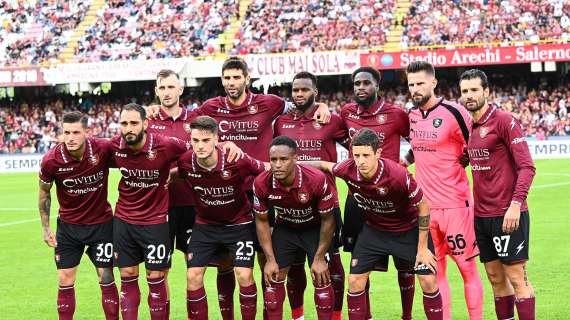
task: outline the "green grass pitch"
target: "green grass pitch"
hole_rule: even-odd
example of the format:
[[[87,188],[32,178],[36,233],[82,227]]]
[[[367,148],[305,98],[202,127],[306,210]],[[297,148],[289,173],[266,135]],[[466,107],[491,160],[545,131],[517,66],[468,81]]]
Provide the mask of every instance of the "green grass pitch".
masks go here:
[[[0,274],[3,278],[0,282],[0,319],[57,319],[56,306],[57,280],[52,250],[43,243],[37,207],[37,174],[28,173],[24,174],[0,174]],[[570,287],[567,277],[569,269],[567,262],[570,256],[570,246],[566,237],[569,233],[570,225],[567,213],[570,208],[570,160],[538,160],[537,173],[529,198],[531,217],[531,259],[528,265],[529,277],[534,286],[537,299],[537,319],[568,319],[570,315],[570,304],[567,297]],[[372,308],[375,319],[398,319],[400,314],[400,300],[395,269],[392,264],[388,273],[373,273],[371,289]],[[103,319],[99,288],[94,270],[88,258],[84,257],[80,266],[76,283],[76,319]],[[169,279],[171,290],[172,319],[186,319],[185,286],[185,264],[182,254],[178,252],[174,255],[173,266]],[[453,319],[467,319],[462,285],[459,272],[449,259],[449,276],[452,293]],[[216,296],[215,270],[209,268],[206,278],[206,289],[209,301],[210,319],[220,319]],[[479,265],[484,285],[484,319],[494,319],[494,308],[492,292],[481,265]],[[311,285],[309,283],[305,296],[305,319],[316,319]],[[146,301],[147,287],[143,276],[140,282],[142,296],[139,314],[141,319],[149,319]],[[417,282],[413,314],[416,319],[424,319],[421,291]],[[110,182],[110,202],[116,201],[118,174],[112,171]],[[55,191],[52,191],[52,216],[56,216],[57,208]],[[350,258],[347,253],[342,253],[343,261],[347,272]],[[342,182],[339,186],[342,199],[346,191],[346,187]],[[258,316],[260,320],[261,296],[258,296]],[[239,306],[236,293],[236,318],[239,318]],[[289,317],[288,303],[285,302],[285,318]],[[347,318],[345,300],[344,317]],[[258,280],[260,274],[256,265]]]

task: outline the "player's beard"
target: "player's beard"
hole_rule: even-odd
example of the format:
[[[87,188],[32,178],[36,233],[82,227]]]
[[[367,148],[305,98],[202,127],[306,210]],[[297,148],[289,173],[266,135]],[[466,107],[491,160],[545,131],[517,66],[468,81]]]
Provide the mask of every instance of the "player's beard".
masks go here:
[[[412,97],[412,102],[415,107],[419,107],[423,106],[430,100],[432,96],[431,93],[429,93],[425,95],[419,100],[414,99],[414,97]]]
[[[136,145],[142,141],[144,135],[144,131],[141,131],[139,134],[138,133],[134,139],[127,139],[127,136],[132,137],[133,134],[129,134],[125,135],[126,134],[121,133],[121,135],[126,144],[132,146],[132,145]]]
[[[238,100],[244,94],[246,86],[245,82],[243,85],[237,86],[235,90],[236,90],[234,94],[232,94],[228,91],[230,90],[225,89],[226,95],[232,100]]]
[[[474,100],[467,101],[463,101],[463,103],[462,103],[466,109],[470,112],[477,112],[487,104],[487,99],[483,96],[479,99],[475,100],[476,104],[474,107],[470,106],[468,106],[468,102],[472,102]]]
[[[161,100],[161,104],[164,108],[168,109],[173,107],[178,106],[179,102],[179,98],[178,98],[176,99],[172,102],[173,103],[168,104],[162,101]]]
[[[85,142],[83,142],[83,143],[79,145],[74,149],[69,148],[67,144],[65,146],[68,152],[69,151],[70,153],[75,152],[76,152],[83,149],[85,144]]]
[[[376,102],[377,98],[377,96],[373,94],[363,99],[359,98],[356,94],[354,97],[355,102],[359,105],[363,106],[366,108],[370,107],[370,106]]]
[[[300,105],[294,102],[295,106],[299,111],[304,112],[315,104],[315,96],[313,93],[310,98],[309,97],[305,103]]]

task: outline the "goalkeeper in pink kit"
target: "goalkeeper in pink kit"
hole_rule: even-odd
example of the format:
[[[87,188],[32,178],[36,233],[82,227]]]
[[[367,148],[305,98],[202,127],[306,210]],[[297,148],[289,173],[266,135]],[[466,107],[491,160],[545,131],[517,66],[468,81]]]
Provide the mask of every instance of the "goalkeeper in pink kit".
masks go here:
[[[435,96],[434,91],[437,84],[434,67],[430,63],[417,61],[410,64],[407,68],[407,82],[414,106],[409,115],[411,152],[405,157],[404,164],[409,164],[415,161],[416,169],[416,179],[423,190],[431,211],[430,232],[434,243],[437,260],[437,281],[443,300],[444,319],[451,319],[451,305],[449,284],[446,277],[447,261],[446,255],[450,255],[457,264],[464,282],[464,291],[470,319],[482,319],[482,285],[474,257],[479,254],[474,232],[473,202],[465,169],[461,163],[470,135],[472,120],[468,112],[460,105]]]

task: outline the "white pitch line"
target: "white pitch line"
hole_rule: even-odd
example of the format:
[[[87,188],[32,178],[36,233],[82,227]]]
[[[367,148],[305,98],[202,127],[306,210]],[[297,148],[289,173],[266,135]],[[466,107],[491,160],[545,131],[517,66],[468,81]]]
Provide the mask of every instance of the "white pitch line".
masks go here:
[[[32,211],[37,210],[37,208],[0,208],[0,211]]]
[[[532,186],[531,189],[535,189],[548,188],[559,186],[570,185],[570,182],[560,182],[562,183],[558,183],[548,184]]]
[[[19,220],[16,221],[5,223],[0,224],[0,228],[15,225],[27,223],[32,222],[40,221],[42,219],[38,218],[33,219]],[[56,216],[51,216],[50,219],[54,219],[58,217]]]

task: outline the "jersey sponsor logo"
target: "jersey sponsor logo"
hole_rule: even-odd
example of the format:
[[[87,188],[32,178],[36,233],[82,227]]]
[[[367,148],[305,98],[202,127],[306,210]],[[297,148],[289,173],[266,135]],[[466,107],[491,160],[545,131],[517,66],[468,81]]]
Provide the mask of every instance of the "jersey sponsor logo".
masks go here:
[[[125,158],[127,158],[127,154],[123,153],[115,152],[115,156]]]
[[[189,123],[184,123],[183,126],[184,131],[188,133],[192,132],[191,131],[191,127]]]
[[[289,216],[294,218],[305,217],[311,215],[313,212],[312,207],[304,208],[305,209],[285,208],[277,206],[274,206],[275,213],[281,218],[282,218],[282,220],[284,215]],[[297,220],[299,221],[291,220],[289,221],[296,223],[300,223],[304,221]]]
[[[434,128],[439,128],[441,125],[443,121],[441,118],[437,118],[433,120],[433,124]]]
[[[307,203],[309,200],[309,196],[308,194],[304,192],[300,192],[299,194],[298,192],[298,198],[301,203]]]
[[[370,210],[379,213],[395,213],[394,205],[394,201],[381,201],[372,199],[368,196],[357,193],[352,194],[360,207],[366,210]]]
[[[389,187],[387,186],[379,186],[377,189],[378,195],[379,193],[382,197],[383,196],[387,195],[389,191]]]
[[[489,132],[489,129],[486,127],[481,127],[481,130],[480,128],[479,134],[481,138],[485,138]]]
[[[525,137],[516,137],[518,138],[514,138],[511,143],[512,144],[517,144],[525,141]]]
[[[285,129],[291,129],[295,128],[295,125],[293,124],[283,124],[282,128]]]
[[[314,139],[303,139],[299,140],[295,140],[296,144],[298,148],[310,149],[314,148],[319,149],[322,147],[322,140]]]
[[[438,138],[438,132],[436,131],[432,131],[414,130],[412,128],[411,133],[411,137],[413,138],[430,139],[434,140]]]
[[[381,114],[377,116],[376,119],[379,124],[384,124],[387,120],[387,116],[383,114]]]
[[[318,161],[322,160],[320,156],[314,156],[303,154],[299,155],[298,156],[298,160],[301,161]]]
[[[247,109],[250,114],[254,114],[258,112],[258,107],[255,105],[249,105],[247,108]]]
[[[74,170],[74,168],[60,168],[62,167],[58,168],[58,172],[69,172]]]
[[[488,158],[490,155],[489,149],[485,148],[476,149],[468,149],[468,153],[470,158]]]
[[[81,185],[88,184],[94,184],[100,182],[104,177],[104,171],[100,171],[96,173],[91,175],[85,176],[81,176],[76,178],[63,180],[62,184],[66,187],[71,188]]]
[[[149,180],[153,180],[159,178],[160,171],[157,169],[129,169],[124,167],[120,167],[119,170],[123,178],[127,179],[130,178],[144,179]]]
[[[488,171],[492,169],[492,167],[490,166],[482,166],[478,164],[474,164],[473,166],[472,164],[472,171]]]
[[[259,121],[255,120],[256,121],[237,121],[223,120],[219,122],[219,127],[220,131],[224,133],[229,131],[232,130],[239,132],[256,132],[259,127]]]
[[[268,199],[273,200],[278,200],[282,199],[282,196],[278,195],[274,195],[270,194],[268,197]]]
[[[151,124],[150,128],[153,129],[161,130],[165,130],[167,127],[163,125],[161,125]]]
[[[198,192],[201,196],[223,196],[230,195],[234,193],[234,186],[216,187],[206,187],[194,186],[194,190]]]
[[[222,179],[227,180],[231,178],[232,176],[232,172],[229,170],[223,170],[220,174],[220,175]]]

